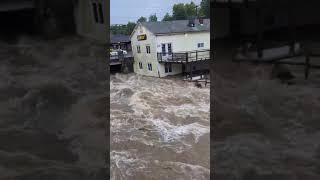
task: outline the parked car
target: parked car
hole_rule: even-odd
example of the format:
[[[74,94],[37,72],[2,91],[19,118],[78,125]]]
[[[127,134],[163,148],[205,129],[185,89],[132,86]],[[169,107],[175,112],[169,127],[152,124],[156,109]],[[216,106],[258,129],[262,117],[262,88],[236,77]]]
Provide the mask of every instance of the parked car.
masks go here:
[[[117,56],[118,55],[118,51],[122,51],[125,56],[127,53],[127,52],[128,51],[119,49],[117,50],[111,49],[110,51],[110,55],[113,56]]]

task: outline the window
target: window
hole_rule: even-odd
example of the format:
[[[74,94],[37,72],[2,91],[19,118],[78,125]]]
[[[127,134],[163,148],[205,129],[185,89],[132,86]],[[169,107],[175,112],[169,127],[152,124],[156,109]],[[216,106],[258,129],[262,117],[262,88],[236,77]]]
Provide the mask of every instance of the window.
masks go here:
[[[150,53],[150,46],[146,46],[146,51],[149,55]]]
[[[141,53],[140,46],[137,46],[137,53]]]
[[[165,66],[165,73],[173,72],[172,71],[172,64],[170,63],[166,63]]]
[[[168,54],[171,55],[172,53],[171,43],[169,43],[168,46]]]
[[[102,23],[104,23],[104,19],[103,12],[102,4],[100,3],[93,2],[92,4],[94,19],[96,23],[104,24]]]
[[[99,21],[97,9],[97,4],[96,3],[92,3],[94,16],[95,22],[98,23]]]
[[[104,22],[103,9],[101,3],[99,3],[99,8],[100,22],[102,24],[104,24]]]
[[[143,69],[143,67],[142,62],[139,62],[139,68],[142,69]]]
[[[204,43],[198,43],[198,48],[204,47]]]
[[[152,71],[152,64],[150,63],[148,63],[148,70],[151,71]]]
[[[166,51],[165,44],[162,44],[162,54],[165,55],[166,53]]]
[[[273,16],[269,16],[265,17],[265,23],[264,21],[265,25],[270,26],[274,25],[275,23],[275,17]]]

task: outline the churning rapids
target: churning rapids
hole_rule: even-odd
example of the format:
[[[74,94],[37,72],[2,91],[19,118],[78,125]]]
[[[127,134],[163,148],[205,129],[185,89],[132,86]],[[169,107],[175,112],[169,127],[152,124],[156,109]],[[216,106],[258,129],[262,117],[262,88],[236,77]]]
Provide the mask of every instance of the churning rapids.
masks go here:
[[[110,77],[110,87],[111,147],[110,157],[111,159],[111,179],[116,180],[121,179],[125,180],[130,179],[179,179],[183,180],[194,179],[198,180],[209,179],[210,169],[210,130],[209,113],[210,101],[209,94],[210,92],[209,87],[203,88],[196,88],[193,83],[185,82],[180,79],[172,78],[166,78],[162,79],[158,78],[141,76],[134,74],[117,74]]]

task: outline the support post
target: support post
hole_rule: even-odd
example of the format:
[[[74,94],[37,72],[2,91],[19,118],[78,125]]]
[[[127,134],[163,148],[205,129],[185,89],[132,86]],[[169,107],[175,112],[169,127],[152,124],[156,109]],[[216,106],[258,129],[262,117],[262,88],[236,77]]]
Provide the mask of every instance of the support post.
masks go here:
[[[196,62],[198,59],[198,51],[196,51]]]
[[[192,71],[193,71],[192,67],[192,63],[190,63],[190,78],[192,82]]]
[[[295,53],[296,34],[296,20],[294,14],[294,9],[293,9],[295,6],[294,2],[296,1],[294,1],[288,0],[287,4],[288,8],[288,26],[289,24],[288,28],[290,29],[288,29],[290,33],[290,53],[293,54]]]
[[[258,6],[256,9],[257,21],[256,20],[257,37],[257,46],[258,58],[262,58],[263,56],[263,39],[264,29],[263,12],[261,7],[259,3]]]
[[[307,52],[306,56],[305,71],[305,79],[308,79],[309,75],[310,63],[310,56],[308,52]]]

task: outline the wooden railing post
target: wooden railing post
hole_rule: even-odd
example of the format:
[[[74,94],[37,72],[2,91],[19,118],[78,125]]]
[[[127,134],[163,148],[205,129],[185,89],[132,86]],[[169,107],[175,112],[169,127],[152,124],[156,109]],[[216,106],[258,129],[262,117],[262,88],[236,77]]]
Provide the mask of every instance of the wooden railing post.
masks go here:
[[[306,62],[305,67],[305,79],[308,79],[309,74],[310,62],[310,56],[308,52],[306,54],[306,60],[305,64]]]
[[[198,59],[198,51],[196,49],[196,62]]]
[[[187,52],[185,53],[186,57],[186,63],[188,63],[188,53]]]

